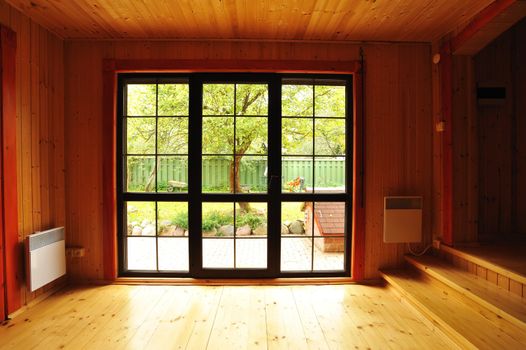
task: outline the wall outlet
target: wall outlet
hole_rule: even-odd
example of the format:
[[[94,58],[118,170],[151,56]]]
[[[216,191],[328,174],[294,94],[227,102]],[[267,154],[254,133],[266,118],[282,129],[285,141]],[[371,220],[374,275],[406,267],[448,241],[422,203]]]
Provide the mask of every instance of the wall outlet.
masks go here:
[[[433,248],[438,250],[440,249],[441,241],[437,239],[434,239],[433,242]]]
[[[70,258],[81,258],[85,256],[85,248],[81,247],[70,247],[66,248],[66,256]]]

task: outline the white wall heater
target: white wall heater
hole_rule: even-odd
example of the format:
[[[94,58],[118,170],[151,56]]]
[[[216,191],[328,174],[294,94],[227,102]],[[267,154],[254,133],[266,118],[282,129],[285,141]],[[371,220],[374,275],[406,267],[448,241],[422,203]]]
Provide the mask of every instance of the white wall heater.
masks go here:
[[[404,243],[421,242],[422,238],[422,216],[423,198],[419,196],[410,197],[408,196],[398,196],[394,197],[384,197],[384,243]]]
[[[26,265],[27,275],[26,273],[27,284],[31,292],[66,274],[65,239],[64,227],[59,227],[29,235],[26,239]]]

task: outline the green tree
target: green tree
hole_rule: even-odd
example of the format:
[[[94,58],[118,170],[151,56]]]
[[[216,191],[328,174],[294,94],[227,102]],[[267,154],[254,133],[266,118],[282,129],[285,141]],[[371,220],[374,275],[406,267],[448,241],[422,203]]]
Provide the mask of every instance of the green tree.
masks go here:
[[[241,193],[240,172],[243,157],[248,154],[253,155],[267,156],[268,135],[267,130],[268,102],[268,86],[264,84],[204,84],[203,89],[203,154],[217,155],[230,158],[229,183],[230,192]],[[345,90],[344,86],[288,84],[282,86],[282,115],[287,118],[282,119],[282,150],[284,155],[345,155],[345,120],[337,118],[345,118]],[[183,84],[128,84],[127,117],[127,154],[153,155],[157,152],[161,154],[186,154],[188,150],[188,84]],[[144,191],[152,191],[159,163],[152,167]],[[241,208],[249,212],[248,204],[243,204]],[[128,160],[138,162],[144,159],[132,158]],[[158,119],[156,124],[155,115],[164,116]]]

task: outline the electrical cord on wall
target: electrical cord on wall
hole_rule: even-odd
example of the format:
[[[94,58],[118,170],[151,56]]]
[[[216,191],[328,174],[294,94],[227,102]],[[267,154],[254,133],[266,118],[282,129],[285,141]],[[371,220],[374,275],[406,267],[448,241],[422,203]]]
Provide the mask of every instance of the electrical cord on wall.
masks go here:
[[[432,249],[432,244],[430,244],[421,252],[414,252],[411,247],[411,244],[409,243],[407,243],[407,246],[410,253],[414,256],[418,257],[424,255],[431,247]]]

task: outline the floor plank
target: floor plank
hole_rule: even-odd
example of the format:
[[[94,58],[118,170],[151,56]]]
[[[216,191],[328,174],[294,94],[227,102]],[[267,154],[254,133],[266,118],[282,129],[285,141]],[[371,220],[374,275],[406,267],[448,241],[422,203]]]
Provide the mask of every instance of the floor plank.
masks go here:
[[[0,349],[258,349],[400,349],[414,348],[447,349],[450,342],[422,320],[413,308],[401,302],[396,294],[382,286],[342,285],[308,286],[142,286],[111,285],[67,289],[59,292],[11,320],[0,326]]]

